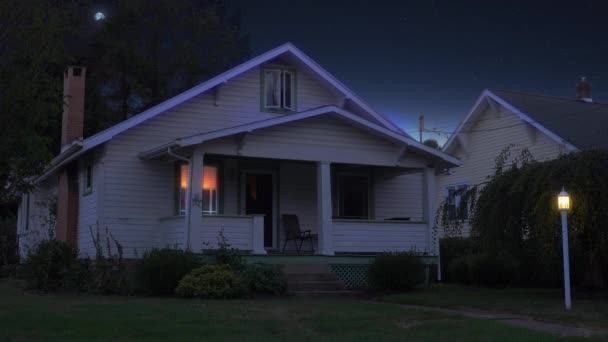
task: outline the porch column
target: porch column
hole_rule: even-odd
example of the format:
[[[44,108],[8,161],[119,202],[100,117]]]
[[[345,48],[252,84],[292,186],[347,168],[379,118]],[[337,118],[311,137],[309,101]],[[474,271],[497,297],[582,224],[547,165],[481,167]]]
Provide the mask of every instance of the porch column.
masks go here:
[[[437,210],[437,190],[435,168],[431,167],[423,168],[424,195],[423,212],[423,217],[427,224],[427,250],[434,255],[439,256],[439,245],[438,236],[434,232],[435,219]],[[438,265],[438,280],[441,280],[440,265]]]
[[[190,249],[192,244],[190,240],[192,230],[201,229],[202,219],[202,184],[204,160],[204,152],[199,149],[195,149],[190,162],[188,191],[187,198],[188,198],[187,205],[187,217],[185,249]]]
[[[332,206],[331,183],[331,166],[330,162],[320,161],[322,162],[317,162],[317,205],[318,227],[318,253],[324,255],[334,255],[332,227]]]
[[[253,214],[252,217],[252,253],[255,254],[267,254],[267,253],[264,247],[264,225],[265,215],[261,214]]]

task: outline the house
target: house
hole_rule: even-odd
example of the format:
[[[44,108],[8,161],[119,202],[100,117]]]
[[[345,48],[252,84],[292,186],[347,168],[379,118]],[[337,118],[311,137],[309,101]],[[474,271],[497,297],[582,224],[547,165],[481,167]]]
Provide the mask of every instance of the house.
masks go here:
[[[438,191],[439,207],[445,200],[450,219],[463,220],[462,233],[467,236],[470,228],[468,224],[469,211],[457,208],[466,208],[467,204],[461,205],[463,189],[467,189],[472,186],[482,186],[495,171],[495,158],[510,145],[510,159],[515,158],[526,149],[534,160],[541,161],[553,159],[562,154],[588,149],[608,148],[608,139],[604,132],[608,124],[608,104],[602,104],[592,101],[592,85],[583,78],[577,85],[575,98],[564,98],[538,95],[512,91],[498,90],[484,90],[470,111],[445,144],[442,150],[462,160],[462,165],[457,168],[449,169],[438,178]]]
[[[35,182],[36,188],[23,196],[19,211],[20,248],[23,253],[50,234],[77,246],[83,257],[96,255],[94,245],[98,233],[102,242],[108,237],[121,243],[126,258],[138,258],[147,249],[167,246],[196,251],[217,246],[220,231],[232,246],[250,254],[280,253],[285,238],[281,222],[281,214],[296,214],[303,229],[311,229],[319,238],[314,243],[316,252],[326,256],[357,253],[378,253],[391,250],[414,250],[435,255],[431,224],[435,211],[437,170],[460,165],[457,158],[420,144],[364,102],[344,85],[292,44],[286,43],[93,136],[83,139],[83,108],[86,68],[69,66],[64,75],[65,106],[64,110],[61,152]]]

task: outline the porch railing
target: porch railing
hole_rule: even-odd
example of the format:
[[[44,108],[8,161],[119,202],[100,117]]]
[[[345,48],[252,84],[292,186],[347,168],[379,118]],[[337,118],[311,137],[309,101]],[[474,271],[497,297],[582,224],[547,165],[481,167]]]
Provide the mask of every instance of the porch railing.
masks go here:
[[[427,224],[423,222],[391,221],[371,220],[343,220],[335,219],[333,222],[333,244],[335,252],[370,253],[378,253],[390,251],[408,251],[425,252],[429,249]]]

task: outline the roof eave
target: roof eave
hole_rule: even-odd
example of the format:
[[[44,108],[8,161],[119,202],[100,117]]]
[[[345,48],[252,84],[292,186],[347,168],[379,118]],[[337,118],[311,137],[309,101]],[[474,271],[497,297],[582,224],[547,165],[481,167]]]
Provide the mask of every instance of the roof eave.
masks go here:
[[[74,141],[71,145],[64,149],[65,150],[61,153],[51,161],[43,173],[43,174],[34,180],[34,184],[40,183],[46,179],[59,169],[73,160],[86,151],[83,148],[83,141]]]
[[[199,144],[211,140],[245,132],[250,132],[255,130],[325,114],[330,113],[334,113],[378,133],[395,142],[401,143],[414,148],[420,152],[429,156],[434,160],[438,159],[452,166],[457,166],[461,164],[459,159],[450,155],[432,148],[420,143],[409,137],[371,122],[334,105],[329,105],[285,116],[269,119],[259,121],[248,124],[228,128],[217,131],[198,134],[192,136],[181,138],[140,153],[138,156],[143,159],[149,159],[158,157],[166,153],[167,148],[176,146],[185,147]]]

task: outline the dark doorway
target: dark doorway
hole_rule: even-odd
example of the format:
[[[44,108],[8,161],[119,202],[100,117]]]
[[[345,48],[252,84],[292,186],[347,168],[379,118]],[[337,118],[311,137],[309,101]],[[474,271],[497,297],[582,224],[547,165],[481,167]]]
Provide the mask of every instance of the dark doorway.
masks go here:
[[[264,247],[273,248],[274,233],[273,235],[273,182],[272,174],[257,174],[247,173],[245,176],[245,211],[247,215],[256,214],[261,214],[265,215],[264,224]]]

